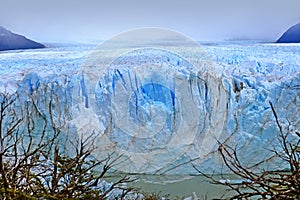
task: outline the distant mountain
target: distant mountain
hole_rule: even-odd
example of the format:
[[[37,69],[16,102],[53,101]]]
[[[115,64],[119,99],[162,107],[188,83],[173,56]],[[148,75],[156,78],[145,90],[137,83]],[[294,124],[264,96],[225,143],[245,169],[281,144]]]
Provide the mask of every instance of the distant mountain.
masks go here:
[[[31,40],[26,38],[26,37],[13,33],[5,29],[4,27],[0,26],[0,51],[7,50],[29,49],[44,48],[46,47],[44,45]]]
[[[277,41],[277,43],[300,43],[300,23],[297,24],[289,28]]]

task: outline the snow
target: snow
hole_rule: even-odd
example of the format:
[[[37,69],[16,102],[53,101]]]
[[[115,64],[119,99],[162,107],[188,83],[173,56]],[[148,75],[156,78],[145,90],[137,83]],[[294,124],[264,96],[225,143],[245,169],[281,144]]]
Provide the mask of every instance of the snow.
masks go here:
[[[74,46],[70,47],[51,48],[31,50],[24,50],[6,51],[0,52],[0,72],[1,70],[0,91],[7,93],[12,93],[16,91],[19,83],[23,80],[26,75],[30,73],[35,73],[41,77],[46,79],[51,76],[72,78],[72,76],[76,74],[80,66],[83,62],[88,53],[95,47],[92,46]]]
[[[4,28],[5,27],[0,26],[0,36],[7,36],[13,34],[11,32]]]
[[[203,171],[221,170],[222,165],[216,151],[218,141],[226,141],[230,145],[240,147],[242,162],[249,164],[267,157],[272,146],[277,144],[276,136],[278,132],[269,102],[272,102],[284,127],[300,131],[300,44],[265,44],[261,43],[241,44],[220,43],[220,44],[202,46],[207,55],[204,60],[199,49],[187,48],[188,53],[181,57],[175,46],[173,53],[165,49],[143,49],[127,50],[111,63],[109,70],[86,65],[91,52],[95,53],[95,46],[80,46],[49,48],[36,50],[6,51],[0,53],[0,92],[12,94],[15,92],[28,94],[40,84],[62,86],[61,91],[57,89],[57,94],[65,94],[59,99],[71,107],[69,123],[76,134],[83,135],[95,131],[99,136],[96,142],[99,148],[95,155],[98,159],[114,151],[117,156],[122,155],[119,165],[115,166],[115,170],[125,172],[179,174],[191,174],[196,173],[190,162]],[[40,91],[41,99],[49,97]],[[267,167],[276,167],[274,162]],[[107,62],[111,60],[107,57]]]

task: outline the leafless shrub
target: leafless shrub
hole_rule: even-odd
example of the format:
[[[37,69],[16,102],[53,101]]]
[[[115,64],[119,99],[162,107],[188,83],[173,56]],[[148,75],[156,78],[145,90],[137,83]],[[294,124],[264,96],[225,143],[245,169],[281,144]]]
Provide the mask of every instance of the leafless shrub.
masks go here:
[[[38,88],[23,102],[17,93],[13,95],[0,94],[0,199],[107,199],[105,198],[125,199],[131,197],[138,198],[136,190],[123,185],[134,180],[125,176],[113,183],[104,182],[105,175],[118,159],[108,155],[104,160],[97,160],[93,158],[92,153],[96,147],[94,141],[96,136],[93,132],[87,137],[76,137],[72,139],[64,139],[63,132],[66,122],[65,115],[62,110],[62,106],[59,105],[58,97],[48,86]],[[40,100],[44,101],[42,107],[34,94],[42,91],[48,95],[45,99]],[[66,145],[73,150],[72,156],[66,153]],[[100,165],[102,170],[98,171]],[[47,116],[44,111],[48,112]]]
[[[278,199],[300,199],[300,133],[296,132],[294,135],[299,139],[290,140],[289,138],[292,134],[290,131],[284,132],[277,116],[277,114],[272,103],[270,102],[271,108],[276,121],[276,124],[279,130],[279,141],[282,148],[274,148],[273,152],[275,156],[279,158],[289,166],[287,171],[264,171],[260,173],[254,172],[253,170],[246,167],[240,162],[237,149],[224,144],[219,144],[218,152],[219,152],[226,166],[233,174],[237,175],[240,181],[233,182],[229,180],[218,180],[212,175],[208,175],[202,172],[195,166],[194,167],[198,172],[208,178],[214,184],[222,185],[227,187],[236,193],[234,195],[224,199]],[[261,163],[257,163],[258,166]]]

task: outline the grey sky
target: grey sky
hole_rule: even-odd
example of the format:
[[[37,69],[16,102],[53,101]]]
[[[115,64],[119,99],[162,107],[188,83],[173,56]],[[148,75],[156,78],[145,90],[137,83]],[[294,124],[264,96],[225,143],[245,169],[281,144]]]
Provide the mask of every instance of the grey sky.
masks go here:
[[[80,41],[78,42],[108,39],[118,33],[128,30],[141,27],[162,27],[176,30],[196,40],[250,39],[275,40],[290,26],[300,22],[300,0],[226,0],[183,0],[179,1],[173,0],[150,0],[146,1],[140,0],[81,0],[51,0],[47,1],[39,0],[0,0],[0,25],[18,33],[23,34],[32,39],[43,42],[48,41]]]

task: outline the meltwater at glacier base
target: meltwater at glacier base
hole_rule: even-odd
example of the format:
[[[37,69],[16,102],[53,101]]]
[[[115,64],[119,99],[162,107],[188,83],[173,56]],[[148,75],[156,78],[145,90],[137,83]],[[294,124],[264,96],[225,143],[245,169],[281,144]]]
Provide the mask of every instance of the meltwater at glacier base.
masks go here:
[[[259,167],[268,170],[285,168],[284,164],[270,158],[272,149],[279,146],[279,131],[271,106],[276,110],[278,119],[285,131],[300,132],[300,49],[300,45],[244,44],[216,44],[199,46],[196,42],[174,31],[148,28],[126,32],[104,42],[96,48],[86,47],[71,47],[36,50],[4,52],[0,54],[1,80],[0,88],[2,93],[17,94],[20,98],[19,104],[25,104],[28,99],[35,98],[40,112],[49,117],[48,102],[54,98],[56,108],[51,117],[58,123],[63,120],[62,132],[67,138],[86,137],[94,133],[94,143],[97,147],[93,154],[95,159],[102,159],[109,155],[118,159],[118,164],[113,167],[114,172],[153,174],[197,174],[194,166],[204,172],[210,173],[223,171],[223,164],[217,150],[221,142],[238,149],[240,161],[246,165],[251,165],[262,160],[269,160]]]

